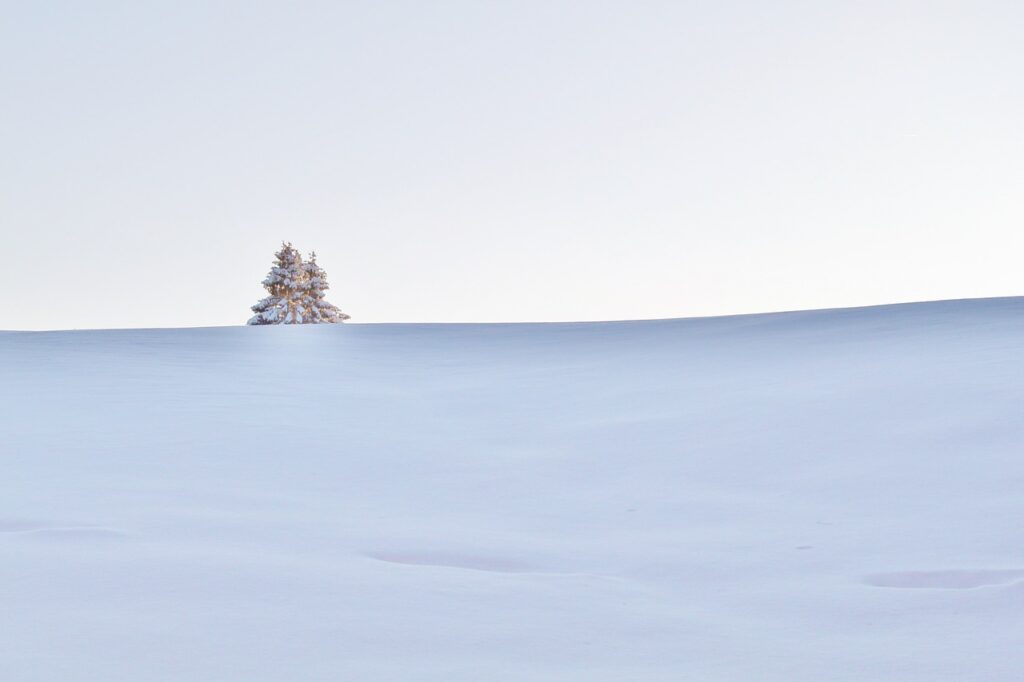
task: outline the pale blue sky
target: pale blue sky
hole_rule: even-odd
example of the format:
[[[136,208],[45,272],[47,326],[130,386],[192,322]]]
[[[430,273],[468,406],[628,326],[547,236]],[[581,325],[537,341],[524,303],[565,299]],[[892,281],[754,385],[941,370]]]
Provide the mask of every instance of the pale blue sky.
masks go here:
[[[8,255],[0,279],[9,301],[0,327],[10,329],[220,325],[244,323],[280,240],[317,251],[334,287],[332,299],[357,322],[575,320],[686,316],[1024,293],[1024,2],[637,2],[174,2],[0,2],[0,227]]]

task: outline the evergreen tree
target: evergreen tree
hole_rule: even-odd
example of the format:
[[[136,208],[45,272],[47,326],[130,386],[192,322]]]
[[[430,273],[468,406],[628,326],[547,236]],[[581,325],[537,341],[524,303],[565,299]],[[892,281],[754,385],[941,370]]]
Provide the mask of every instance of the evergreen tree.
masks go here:
[[[317,264],[315,252],[311,252],[310,259],[302,264],[303,278],[300,285],[300,298],[302,307],[304,311],[303,323],[341,323],[351,317],[344,313],[334,305],[325,300],[325,293],[329,288],[325,271]]]
[[[304,277],[301,254],[289,243],[282,242],[282,247],[275,255],[275,262],[269,273],[262,283],[270,295],[261,300],[250,308],[256,314],[248,321],[248,325],[296,324],[304,322],[304,311],[301,301],[302,295],[300,291]]]

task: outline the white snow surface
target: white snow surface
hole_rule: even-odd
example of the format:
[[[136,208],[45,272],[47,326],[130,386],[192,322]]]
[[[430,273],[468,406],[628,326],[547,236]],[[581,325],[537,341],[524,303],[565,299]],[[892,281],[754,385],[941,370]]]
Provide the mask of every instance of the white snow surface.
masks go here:
[[[472,325],[349,325],[1,333],[0,346],[0,679],[15,681],[505,681],[1021,681],[1024,658],[1024,298],[1005,298],[731,317],[611,323]]]

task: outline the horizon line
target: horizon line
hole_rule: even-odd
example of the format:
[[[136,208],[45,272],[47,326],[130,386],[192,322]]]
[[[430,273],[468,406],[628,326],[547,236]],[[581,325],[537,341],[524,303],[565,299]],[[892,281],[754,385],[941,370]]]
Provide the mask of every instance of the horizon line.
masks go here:
[[[1024,299],[1023,295],[1014,295],[915,300],[873,304],[801,309],[793,309],[689,316],[613,319],[522,321],[481,321],[381,322],[348,322],[333,324],[296,324],[262,325],[267,327],[386,326],[501,326],[524,325],[538,326],[547,325],[624,324],[630,323],[717,319],[824,312],[847,311],[920,305]],[[93,327],[34,329],[0,329],[0,333],[12,333],[23,334],[77,332],[189,330],[212,329],[228,329],[252,326],[243,323],[234,325],[213,325],[150,327]]]

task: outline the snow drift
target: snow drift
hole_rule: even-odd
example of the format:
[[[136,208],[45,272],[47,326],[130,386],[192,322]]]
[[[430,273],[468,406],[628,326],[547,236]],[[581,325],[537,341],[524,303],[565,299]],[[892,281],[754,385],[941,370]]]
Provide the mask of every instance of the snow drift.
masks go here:
[[[1024,299],[1010,298],[717,318],[615,323],[480,325],[371,325],[58,332],[0,334],[0,678],[23,681],[464,680],[953,681],[1017,682],[1024,667],[1024,421]]]

